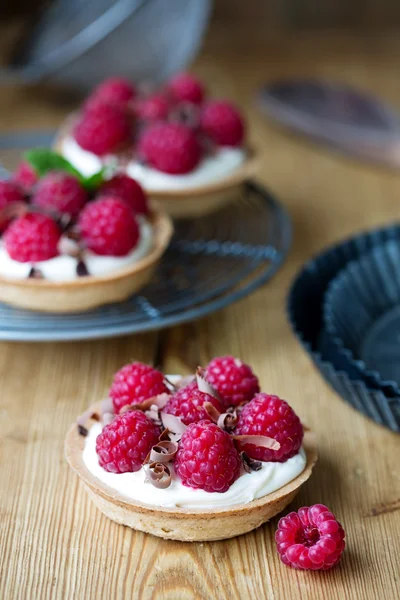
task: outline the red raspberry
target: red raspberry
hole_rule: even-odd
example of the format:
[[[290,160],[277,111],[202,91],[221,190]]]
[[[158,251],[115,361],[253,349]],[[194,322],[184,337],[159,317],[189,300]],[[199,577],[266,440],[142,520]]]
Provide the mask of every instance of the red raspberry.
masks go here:
[[[241,145],[243,141],[245,132],[244,120],[238,111],[231,103],[224,101],[211,101],[205,105],[201,115],[200,125],[203,132],[217,144],[221,146],[230,146],[235,147]]]
[[[39,179],[38,175],[30,163],[26,161],[22,161],[18,166],[12,177],[13,181],[19,185],[26,193],[31,192],[32,188],[35,186]]]
[[[12,259],[21,262],[38,262],[53,258],[58,255],[58,242],[61,235],[61,231],[55,222],[49,217],[45,215],[37,213],[28,213],[13,221],[4,234],[4,241],[6,250]]]
[[[149,210],[147,197],[143,189],[137,181],[124,174],[119,174],[103,184],[99,191],[99,196],[107,195],[119,197],[121,199],[127,204],[129,205],[135,214],[144,215],[149,215]]]
[[[99,464],[107,471],[114,473],[134,472],[139,470],[143,464],[150,450],[158,441],[160,433],[160,428],[155,425],[142,411],[136,410],[132,410],[116,417],[111,423],[105,426],[99,435],[96,440],[96,449],[99,459]]]
[[[7,181],[0,181],[0,211],[4,209],[8,206],[14,203],[19,202],[25,202],[25,198],[23,193],[19,186],[15,182],[6,180]],[[6,228],[10,221],[7,216],[7,218],[1,218],[0,223],[0,233]]]
[[[317,504],[310,507],[303,507],[296,512],[292,512],[280,519],[275,536],[278,552],[283,563],[298,569],[312,570],[329,569],[338,562],[345,547],[345,533],[341,525],[327,507],[321,504]]]
[[[131,137],[131,128],[129,118],[118,106],[99,103],[85,111],[76,125],[74,131],[74,136],[78,144],[84,149],[97,155],[102,156],[116,152],[128,144]]]
[[[226,406],[238,405],[244,402],[248,402],[260,391],[259,386],[258,379],[254,374],[249,366],[238,359],[231,356],[217,357],[210,361],[206,369],[206,379],[218,392]]]
[[[124,256],[130,252],[138,243],[140,233],[138,224],[135,216],[128,205],[124,201],[119,198],[111,196],[105,196],[87,204],[79,215],[78,227],[83,240],[87,248],[100,255],[117,256]]]
[[[203,406],[205,402],[210,402],[219,412],[224,413],[223,407],[217,399],[206,393],[201,392],[198,388],[196,382],[192,383],[182,388],[172,395],[168,402],[163,410],[167,413],[180,417],[184,424],[188,425],[195,422],[205,419],[210,419]]]
[[[138,404],[149,398],[162,393],[168,393],[169,391],[164,381],[164,377],[162,373],[150,366],[139,362],[134,362],[123,367],[115,374],[110,391],[110,396],[113,402],[114,408],[117,414],[123,406],[133,404]]]
[[[96,98],[106,103],[115,104],[126,104],[135,97],[136,93],[135,86],[125,79],[117,77],[113,77],[105,80],[100,85],[96,87],[94,91],[91,95],[91,98]]]
[[[256,446],[252,444],[245,444],[243,450],[252,458],[263,461],[284,462],[299,452],[303,438],[303,427],[298,417],[288,403],[276,396],[263,393],[258,393],[243,409],[239,416],[235,434],[256,435],[268,436],[279,442],[281,446],[279,450],[273,450]]]
[[[164,95],[160,94],[155,94],[143,99],[137,103],[136,108],[136,112],[137,116],[141,119],[150,121],[163,120],[167,118],[169,111],[170,106],[167,99]]]
[[[189,102],[197,105],[201,104],[204,98],[205,94],[204,86],[202,84],[196,77],[187,73],[180,73],[171,80],[168,85],[168,89],[175,100],[179,102]]]
[[[205,420],[190,425],[182,436],[174,466],[176,472],[182,480],[183,485],[197,489],[202,489],[208,492],[226,492],[239,475],[241,462],[239,455],[230,436],[214,423]]]
[[[141,153],[146,161],[153,167],[163,172],[174,174],[183,174],[192,171],[197,165],[201,156],[201,151],[200,146],[193,131],[185,125],[177,123],[159,123],[151,126],[145,131],[141,138],[139,148]]]
[[[79,182],[76,177],[68,173],[60,171],[60,172],[55,171],[49,173],[39,180],[32,202],[37,205],[43,208],[52,209],[58,212],[67,214],[76,217],[88,199],[86,192]]]

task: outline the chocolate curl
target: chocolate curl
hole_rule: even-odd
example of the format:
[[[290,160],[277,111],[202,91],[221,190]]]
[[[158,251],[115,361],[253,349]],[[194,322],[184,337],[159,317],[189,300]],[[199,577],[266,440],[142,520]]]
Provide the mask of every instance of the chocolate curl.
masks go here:
[[[221,401],[221,398],[218,392],[206,379],[204,374],[204,370],[202,367],[198,367],[196,371],[196,380],[198,389],[202,392],[210,395],[215,398],[219,401]]]
[[[145,465],[146,481],[150,482],[153,486],[159,489],[165,489],[169,487],[171,483],[171,473],[169,467],[164,463],[156,462],[152,462],[147,465]]]
[[[195,376],[193,375],[189,375],[182,377],[175,385],[175,386],[177,389],[181,389],[192,383],[194,380],[195,382]]]
[[[153,463],[167,463],[173,460],[178,450],[178,444],[171,441],[160,441],[159,443],[152,447],[146,462]]]
[[[162,393],[147,399],[141,403],[129,405],[124,406],[120,411],[120,414],[133,410],[140,410],[144,412],[151,409],[154,406],[161,410],[167,403],[170,397],[169,393]]]
[[[218,426],[223,429],[228,431],[232,430],[236,427],[238,419],[238,417],[236,411],[232,411],[234,412],[230,412],[222,413],[219,417],[217,423]]]
[[[262,464],[261,461],[258,461],[249,457],[243,450],[240,454],[240,458],[241,458],[244,470],[248,473],[250,473],[253,471],[258,471],[262,468]]]
[[[279,450],[280,446],[279,442],[267,436],[251,435],[231,435],[232,438],[237,444],[240,447],[246,444],[252,444],[257,446],[274,450]]]
[[[176,444],[178,444],[182,436],[182,434],[177,434],[173,433],[168,429],[164,429],[159,437],[159,441],[170,441]]]
[[[68,235],[65,234],[60,237],[58,244],[58,249],[59,253],[70,256],[76,258],[80,258],[82,250],[80,246],[77,241]]]
[[[77,421],[77,425],[79,434],[85,437],[88,435],[88,430],[86,426],[87,422],[91,420],[99,421],[100,419],[99,415],[96,413],[94,413],[91,409],[87,409],[82,415],[78,417]]]
[[[167,386],[168,387],[174,391],[176,391],[178,388],[177,384],[172,382],[164,375],[164,380]]]
[[[232,430],[236,426],[238,418],[236,412],[237,411],[230,412],[220,413],[216,407],[210,402],[205,402],[202,407],[207,413],[211,420],[218,425],[221,429],[228,430]]]
[[[174,415],[162,412],[160,414],[163,426],[171,432],[175,434],[182,434],[186,431],[187,427],[179,418]]]

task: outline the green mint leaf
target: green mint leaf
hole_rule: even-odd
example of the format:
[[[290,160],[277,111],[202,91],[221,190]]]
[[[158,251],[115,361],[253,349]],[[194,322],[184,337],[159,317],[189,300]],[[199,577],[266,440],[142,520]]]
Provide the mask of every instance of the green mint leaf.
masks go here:
[[[85,179],[82,183],[86,190],[90,192],[96,190],[103,184],[105,180],[106,169],[104,166],[101,170],[95,173],[91,176]]]
[[[40,177],[51,171],[64,171],[73,175],[84,185],[85,179],[81,173],[67,160],[59,154],[46,148],[35,148],[24,153],[24,157],[32,166]]]

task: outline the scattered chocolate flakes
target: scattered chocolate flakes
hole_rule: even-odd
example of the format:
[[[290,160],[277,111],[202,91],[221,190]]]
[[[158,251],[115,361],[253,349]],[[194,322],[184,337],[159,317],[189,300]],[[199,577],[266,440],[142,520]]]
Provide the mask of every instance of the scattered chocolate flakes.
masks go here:
[[[169,487],[171,483],[171,473],[169,467],[164,463],[156,462],[152,462],[144,466],[146,474],[146,481],[148,481],[155,487],[159,489],[165,489]]]
[[[171,432],[175,434],[182,434],[186,431],[187,427],[179,418],[174,415],[162,412],[160,414],[163,426]]]
[[[280,447],[280,443],[272,438],[267,436],[255,435],[233,435],[232,433],[231,438],[236,442],[239,447],[245,444],[252,444],[257,446],[274,450],[278,450]]]
[[[157,406],[156,405],[152,405],[149,410],[143,412],[150,419],[157,425],[161,426],[162,425],[161,420],[159,414],[159,410]]]
[[[33,279],[44,279],[43,273],[38,269],[36,267],[32,267],[29,272],[28,277],[28,278]]]
[[[86,437],[88,434],[88,429],[82,425],[80,424],[78,424],[78,431],[81,436]]]
[[[85,263],[82,259],[80,260],[79,260],[76,267],[76,271],[78,276],[85,276],[89,275],[89,272]]]
[[[90,418],[93,420],[94,420],[98,422],[100,421],[100,416],[96,413],[92,413]]]
[[[202,392],[210,395],[220,401],[221,401],[221,398],[217,391],[206,379],[204,374],[205,372],[202,367],[198,367],[196,371],[196,380],[198,388]]]
[[[253,471],[259,471],[262,467],[262,465],[261,461],[258,461],[249,457],[246,453],[247,452],[242,451],[240,454],[240,458],[241,458],[244,470],[248,473],[250,473]]]
[[[164,380],[168,388],[169,387],[171,390],[175,391],[178,389],[178,385],[175,383],[174,383],[164,375]]]
[[[178,444],[183,434],[173,433],[167,428],[166,430],[165,428],[159,437],[160,442],[161,441],[170,441],[175,443]]]

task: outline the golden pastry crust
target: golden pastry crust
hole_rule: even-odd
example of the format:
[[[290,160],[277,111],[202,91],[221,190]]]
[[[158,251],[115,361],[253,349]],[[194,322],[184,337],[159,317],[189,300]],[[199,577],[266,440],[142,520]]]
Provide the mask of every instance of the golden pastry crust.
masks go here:
[[[44,279],[30,279],[16,280],[0,276],[0,301],[22,308],[45,312],[59,313],[84,311],[98,307],[106,304],[125,300],[143,287],[150,281],[160,259],[167,248],[173,232],[173,226],[170,218],[167,214],[160,212],[152,212],[149,219],[153,229],[153,244],[149,253],[137,262],[133,264],[102,276],[83,276],[71,281],[63,282],[55,282]]]
[[[252,502],[239,504],[225,508],[205,509],[172,508],[158,507],[128,500],[123,496],[93,476],[86,467],[83,461],[84,436],[79,435],[77,425],[74,423],[67,434],[65,441],[65,453],[68,463],[81,479],[88,494],[100,511],[113,521],[162,538],[184,541],[206,541],[226,539],[251,531],[281,512],[293,499],[303,483],[307,481],[317,460],[317,445],[315,435],[309,430],[305,432],[303,444],[307,459],[304,471],[292,481],[276,491]],[[91,406],[91,412],[99,412],[99,404]]]

